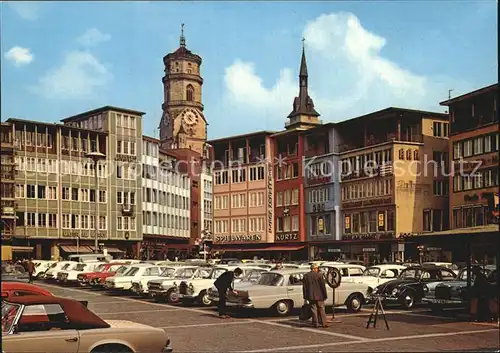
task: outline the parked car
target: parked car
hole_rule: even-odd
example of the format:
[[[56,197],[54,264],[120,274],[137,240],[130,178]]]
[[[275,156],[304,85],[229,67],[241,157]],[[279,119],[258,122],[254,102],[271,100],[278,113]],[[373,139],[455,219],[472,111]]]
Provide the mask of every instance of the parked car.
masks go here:
[[[49,269],[45,272],[44,279],[49,281],[54,280],[55,280],[58,272],[66,270],[73,266],[77,264],[79,262],[71,261],[59,261],[52,264]]]
[[[144,263],[145,264],[139,264],[131,265],[127,271],[122,274],[124,275],[110,277],[105,280],[104,286],[107,290],[116,291],[124,291],[132,289],[132,282],[144,276],[154,276],[159,273],[164,271],[167,268],[164,266],[160,266],[148,264]]]
[[[116,277],[124,275],[129,269],[132,265],[121,265],[115,270],[117,271],[110,270],[106,272],[95,272],[92,276],[92,277],[89,281],[91,288],[96,289],[102,289],[104,286],[106,279],[112,277],[116,276]]]
[[[158,302],[166,301],[170,303],[177,303],[180,299],[177,292],[177,284],[184,280],[192,279],[209,276],[217,269],[216,273],[220,275],[223,272],[227,271],[227,267],[214,267],[216,268],[208,267],[186,266],[181,266],[176,269],[171,278],[160,278],[155,280],[151,280],[147,282],[148,291],[153,299]]]
[[[51,296],[19,296],[10,298],[2,302],[2,351],[9,352],[36,352],[41,350],[54,353],[81,352],[108,352],[112,353],[125,352],[171,352],[170,342],[165,331],[162,329],[123,320],[109,320],[105,321],[76,300]]]
[[[452,281],[449,281],[437,284],[432,294],[422,299],[422,302],[427,303],[432,311],[439,311],[446,307],[464,308],[468,307],[470,298],[468,291],[467,283],[468,273],[467,268],[461,270],[456,280]],[[489,283],[496,284],[496,265],[487,265],[485,266],[480,266],[482,272],[486,275]],[[475,279],[473,274],[471,274],[471,284],[473,284]]]
[[[303,295],[302,284],[303,276],[310,270],[302,269],[288,269],[284,270],[279,270],[263,273],[259,280],[256,284],[248,284],[243,282],[235,284],[238,295],[229,294],[228,297],[227,305],[240,308],[265,309],[272,309],[278,316],[285,316],[289,314],[294,307],[300,307],[303,303]],[[340,286],[335,289],[335,306],[346,306],[350,311],[355,312],[360,311],[365,301],[365,298],[368,287],[364,284],[348,282],[342,282]],[[218,303],[219,298],[217,289],[213,287],[208,290],[209,298],[213,301]],[[333,289],[327,286],[328,297],[333,299]],[[326,302],[326,306],[332,306],[333,302],[331,300]]]
[[[57,282],[67,284],[74,284],[78,283],[78,275],[87,272],[91,272],[104,263],[100,262],[80,262],[66,270],[59,271],[57,274]]]
[[[458,275],[460,269],[458,265],[450,262],[425,262],[421,264],[424,266],[432,266],[445,267],[451,270],[456,274]]]
[[[434,291],[435,286],[444,281],[451,281],[456,278],[456,274],[451,270],[445,267],[431,266],[417,266],[415,267],[409,267],[403,270],[397,279],[386,282],[374,288],[371,294],[370,301],[373,302],[376,296],[380,296],[385,304],[395,304],[407,309],[412,308],[416,303],[420,303],[429,292]]]
[[[352,276],[346,278],[342,277],[342,281],[353,281],[359,283],[363,283],[367,285],[372,289],[379,285],[389,281],[397,278],[399,275],[406,267],[402,265],[390,264],[383,264],[372,266],[367,268],[363,271],[362,276]]]
[[[208,289],[212,287],[215,281],[224,271],[217,271],[214,267],[214,270],[196,277],[189,280],[182,281],[175,287],[175,291],[183,304],[189,304],[196,303],[205,306],[211,306],[213,303],[208,294]],[[248,266],[243,264],[238,266],[234,265],[225,267],[218,267],[232,271],[237,268],[241,268],[242,272],[241,277],[233,279],[236,284],[237,283],[242,280],[249,271],[254,270],[261,270],[262,268],[255,266]]]
[[[35,269],[34,276],[37,278],[43,278],[45,272],[57,261],[53,260],[34,260],[33,262],[35,265]]]
[[[28,282],[29,280],[29,275],[26,271],[24,267],[21,265],[2,264],[2,281],[11,281]]]
[[[319,266],[319,270],[324,273],[328,272],[332,268],[337,268],[340,272],[342,277],[342,281],[350,281],[354,278],[362,277],[365,267],[361,265],[335,262],[324,262]]]
[[[163,271],[157,269],[153,269],[150,271],[146,271],[141,277],[137,278],[132,281],[132,291],[136,293],[137,295],[145,297],[149,296],[148,283],[150,281],[158,279],[162,280],[174,278],[176,269],[183,267],[177,267],[166,265]]]
[[[90,285],[91,281],[99,274],[103,273],[114,272],[123,265],[127,265],[125,263],[113,262],[109,263],[107,263],[101,264],[95,268],[92,272],[87,272],[78,274],[77,277],[78,282],[80,286],[84,287],[85,286]]]
[[[8,298],[14,296],[38,295],[47,296],[53,295],[48,291],[40,287],[33,284],[20,282],[6,281],[3,280],[1,283],[1,293],[2,299]]]

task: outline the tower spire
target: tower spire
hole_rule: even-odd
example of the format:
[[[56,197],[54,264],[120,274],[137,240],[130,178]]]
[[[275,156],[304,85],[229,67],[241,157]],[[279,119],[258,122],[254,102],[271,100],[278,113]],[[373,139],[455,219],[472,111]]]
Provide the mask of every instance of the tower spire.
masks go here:
[[[184,23],[181,24],[181,28],[180,45],[181,47],[185,47],[186,46],[186,42],[184,34]]]
[[[302,77],[307,77],[308,75],[307,70],[307,66],[305,54],[305,38],[302,38],[302,54],[300,70],[299,76]]]

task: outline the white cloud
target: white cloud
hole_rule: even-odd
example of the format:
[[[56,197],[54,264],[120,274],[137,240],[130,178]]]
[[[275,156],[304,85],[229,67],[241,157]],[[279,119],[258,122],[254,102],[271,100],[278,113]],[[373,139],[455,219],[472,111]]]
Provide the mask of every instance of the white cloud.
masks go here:
[[[95,28],[91,28],[86,31],[86,32],[76,39],[77,42],[82,45],[88,47],[100,44],[100,43],[105,42],[111,39],[111,35],[107,33],[103,33],[99,31],[99,30]]]
[[[22,18],[26,20],[34,21],[34,20],[38,19],[39,15],[40,6],[40,2],[32,1],[7,1],[6,3]]]
[[[26,65],[32,62],[34,58],[33,54],[30,51],[30,49],[17,46],[15,46],[5,53],[5,58],[13,62],[15,66],[21,66]]]
[[[438,102],[445,98],[449,88],[453,88],[457,91],[470,88],[466,83],[448,78],[435,77],[431,78],[414,73],[401,67],[396,63],[382,56],[381,50],[387,43],[386,39],[363,28],[357,17],[350,13],[333,13],[320,16],[306,25],[303,34],[306,39],[306,50],[308,65],[310,94],[314,101],[316,109],[321,113],[323,121],[338,121],[392,106],[443,111]],[[253,63],[237,60],[230,66],[226,68],[224,79],[226,91],[225,98],[229,105],[232,116],[254,116],[256,127],[268,124],[273,128],[282,128],[287,115],[291,110],[294,97],[298,94],[298,69],[301,52],[297,52],[297,67],[293,70],[284,68],[271,88],[265,86],[262,79],[256,72]]]
[[[52,68],[43,76],[39,80],[38,84],[32,88],[33,91],[49,99],[82,99],[92,97],[112,79],[112,75],[106,66],[101,63],[96,57],[89,52],[85,51],[71,51],[66,54],[63,62],[60,66]]]

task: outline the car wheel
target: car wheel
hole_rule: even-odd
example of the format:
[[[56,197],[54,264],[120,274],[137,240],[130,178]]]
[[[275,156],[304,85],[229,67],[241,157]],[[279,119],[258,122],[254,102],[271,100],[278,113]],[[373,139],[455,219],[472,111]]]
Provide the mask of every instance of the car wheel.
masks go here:
[[[131,349],[125,346],[118,344],[108,344],[110,345],[105,345],[94,348],[91,352],[92,353],[132,353]]]
[[[199,296],[199,298],[198,300],[201,305],[205,307],[212,306],[213,302],[209,297],[207,291],[202,291]]]
[[[353,294],[348,298],[346,303],[347,309],[351,312],[357,313],[358,312],[362,309],[363,303],[364,301],[361,295],[357,294]]]
[[[411,291],[407,291],[409,292],[404,293],[402,297],[402,305],[404,309],[408,310],[412,308],[414,304],[415,298],[414,293],[411,292]]]
[[[287,316],[290,312],[291,311],[293,306],[291,302],[284,300],[280,300],[282,301],[278,301],[274,306],[274,310],[278,315],[279,316]]]
[[[166,299],[168,303],[173,304],[174,304],[179,302],[179,298],[175,290],[174,289],[170,289],[166,294]]]

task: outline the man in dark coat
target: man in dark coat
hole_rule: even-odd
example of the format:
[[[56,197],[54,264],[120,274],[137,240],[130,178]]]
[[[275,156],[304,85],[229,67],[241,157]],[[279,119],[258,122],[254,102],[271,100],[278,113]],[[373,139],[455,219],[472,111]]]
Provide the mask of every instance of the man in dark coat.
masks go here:
[[[222,319],[230,318],[227,314],[226,302],[227,300],[227,294],[228,290],[236,294],[237,294],[233,287],[233,283],[235,276],[238,277],[242,274],[242,270],[239,268],[237,268],[233,271],[227,271],[220,275],[214,283],[214,286],[217,288],[219,296],[219,302],[218,307],[219,317]]]
[[[328,327],[325,309],[325,301],[327,298],[327,291],[324,277],[318,270],[318,264],[312,264],[310,272],[304,275],[303,282],[303,298],[311,304],[312,316],[312,325],[315,327]]]
[[[35,264],[33,263],[31,258],[30,258],[27,263],[26,266],[27,271],[29,275],[29,283],[32,283],[33,281],[33,274],[35,270]]]

